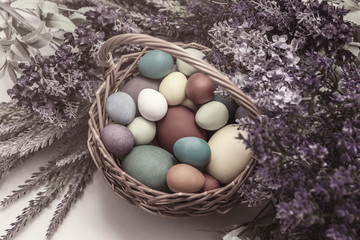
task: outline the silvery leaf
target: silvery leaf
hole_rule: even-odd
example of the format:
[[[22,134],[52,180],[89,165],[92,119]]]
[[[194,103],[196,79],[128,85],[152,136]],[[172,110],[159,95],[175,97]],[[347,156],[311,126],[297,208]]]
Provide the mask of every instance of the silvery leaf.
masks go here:
[[[346,49],[349,50],[354,56],[358,57],[360,53],[360,49],[358,47],[354,46],[350,46]]]
[[[21,40],[25,42],[33,38],[39,34],[41,33],[44,28],[44,24],[42,23],[40,23],[38,27],[36,29],[22,37]]]
[[[360,25],[360,10],[354,10],[352,11],[351,11],[347,14],[344,16],[344,20],[349,21],[358,25]]]
[[[75,24],[79,23],[85,20],[86,20],[86,16],[80,13],[74,12],[76,13],[71,14],[69,17],[70,20]]]
[[[7,55],[5,54],[3,54],[1,58],[0,56],[0,69],[1,71],[4,67],[7,61]]]
[[[356,9],[360,9],[360,6],[358,4],[356,0],[343,0],[343,3],[340,4],[340,7],[344,7],[346,9],[352,10]]]
[[[46,1],[40,1],[38,4],[39,7],[42,12],[47,13],[52,13],[56,14],[60,12],[59,11],[57,4],[52,2]]]
[[[76,28],[76,25],[68,18],[62,15],[58,14],[49,13],[44,20],[47,27],[56,28],[64,30],[69,32],[73,32]]]
[[[11,64],[7,64],[7,70],[10,78],[15,84],[17,80],[17,76],[13,66]]]
[[[64,39],[64,35],[65,31],[61,30],[54,32],[52,32],[53,36],[53,39],[55,39],[63,41]]]
[[[17,0],[13,2],[12,2],[10,6],[13,8],[30,9],[37,9],[38,7],[39,0]]]
[[[24,46],[23,43],[16,38],[14,41],[14,45],[17,50],[20,54],[22,56],[23,60],[30,62],[31,60],[31,59],[27,50]]]
[[[52,34],[50,33],[41,33],[44,27],[44,25],[42,22],[35,30],[21,38],[21,41],[30,46],[34,48],[41,48],[45,46],[50,42],[52,38]]]
[[[48,45],[52,38],[52,34],[50,33],[42,33],[44,34],[40,34],[27,41],[26,40],[26,44],[34,48],[38,49],[46,46],[47,45]]]
[[[85,13],[92,10],[96,10],[95,9],[94,7],[83,7],[76,10],[81,13]]]
[[[11,46],[14,42],[14,39],[9,40],[5,39],[0,39],[0,49],[6,50],[10,50]]]

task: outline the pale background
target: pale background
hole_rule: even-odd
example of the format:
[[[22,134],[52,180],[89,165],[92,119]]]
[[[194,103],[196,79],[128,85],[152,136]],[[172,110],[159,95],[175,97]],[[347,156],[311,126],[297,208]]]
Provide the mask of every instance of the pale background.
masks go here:
[[[225,215],[215,214],[207,216],[176,219],[159,217],[149,214],[117,197],[111,190],[97,171],[91,182],[86,188],[83,195],[75,204],[53,237],[52,240],[126,240],[133,239],[166,240],[170,239],[177,240],[209,240],[222,239],[221,235],[214,232],[230,225],[236,224],[251,219],[256,213],[255,209],[250,209],[245,206],[239,205]],[[0,200],[7,196],[28,178],[35,171],[49,160],[53,152],[52,146],[39,152],[35,156],[7,175],[0,182]],[[38,240],[45,239],[46,231],[56,207],[62,196],[59,196],[51,205],[42,212],[22,230],[16,235],[15,240]],[[28,205],[28,201],[34,198],[40,188],[33,191],[6,207],[0,209],[0,236],[5,235],[5,229],[10,228],[10,224],[16,220],[16,216],[21,214],[23,208]],[[12,81],[5,75],[0,81],[0,102],[9,100],[6,90],[12,87]]]

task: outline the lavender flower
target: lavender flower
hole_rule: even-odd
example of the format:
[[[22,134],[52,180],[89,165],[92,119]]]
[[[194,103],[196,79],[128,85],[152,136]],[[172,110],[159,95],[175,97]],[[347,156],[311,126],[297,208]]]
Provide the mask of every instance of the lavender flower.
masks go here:
[[[30,65],[21,64],[23,74],[18,80],[14,87],[8,91],[9,95],[17,102],[19,106],[25,107],[40,115],[42,119],[51,123],[55,123],[62,127],[66,125],[69,119],[74,119],[79,114],[84,114],[81,110],[83,106],[90,104],[99,85],[102,81],[99,76],[100,70],[96,61],[96,54],[101,43],[108,38],[117,34],[134,31],[136,27],[131,21],[123,18],[120,13],[106,7],[100,5],[93,11],[89,11],[85,13],[88,21],[77,28],[74,33],[66,33],[64,42],[55,52],[55,54],[45,58],[38,54],[31,62]]]

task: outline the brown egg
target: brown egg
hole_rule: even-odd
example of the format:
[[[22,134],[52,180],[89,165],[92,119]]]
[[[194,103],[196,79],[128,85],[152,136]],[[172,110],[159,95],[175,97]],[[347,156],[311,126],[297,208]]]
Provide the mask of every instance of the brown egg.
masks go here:
[[[185,137],[190,137],[190,136],[202,138],[206,141],[206,131],[198,127],[195,122],[195,112],[188,108],[180,105],[178,106],[170,107],[167,112],[164,118],[157,122],[157,138],[160,146],[171,153],[173,153],[173,146],[178,139]]]
[[[194,193],[200,191],[204,186],[205,182],[205,178],[203,174],[198,170],[190,165],[186,164],[177,164],[170,168],[170,169],[167,174],[166,179],[167,185],[171,191],[175,192]]]
[[[207,174],[204,174],[205,179],[205,183],[204,186],[203,191],[207,191],[215,189],[220,188],[220,185],[218,181],[213,177]]]
[[[187,97],[191,100],[196,104],[203,104],[213,99],[214,93],[216,87],[212,80],[206,75],[202,73],[196,73],[192,75],[191,75],[186,84],[186,89],[185,87]]]

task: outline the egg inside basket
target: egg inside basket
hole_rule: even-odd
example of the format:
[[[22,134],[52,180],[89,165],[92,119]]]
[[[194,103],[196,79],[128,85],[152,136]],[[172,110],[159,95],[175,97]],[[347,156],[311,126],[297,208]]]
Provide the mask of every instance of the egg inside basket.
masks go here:
[[[209,49],[196,43],[187,44],[167,42],[161,39],[142,34],[122,34],[107,40],[100,49],[99,62],[103,68],[104,81],[96,93],[96,99],[90,109],[88,146],[94,162],[108,184],[116,195],[152,214],[177,217],[206,215],[214,212],[227,213],[240,199],[239,188],[252,172],[256,162],[250,151],[238,137],[239,133],[246,135],[234,122],[237,107],[253,119],[258,115],[257,109],[243,92],[211,65],[201,59]],[[121,56],[117,62],[113,62],[111,51],[121,44],[139,44],[145,46],[142,51]],[[217,84],[228,92],[231,98],[216,96],[213,93]]]

